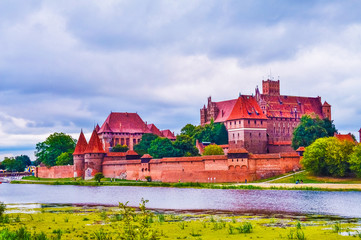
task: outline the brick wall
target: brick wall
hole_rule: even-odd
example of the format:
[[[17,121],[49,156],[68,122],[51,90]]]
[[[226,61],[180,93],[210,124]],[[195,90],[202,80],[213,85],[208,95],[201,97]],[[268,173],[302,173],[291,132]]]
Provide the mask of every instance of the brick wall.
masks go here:
[[[64,166],[56,166],[48,168],[49,167],[37,167],[36,170],[36,176],[40,178],[70,178],[74,177],[74,169],[73,165],[68,165]]]

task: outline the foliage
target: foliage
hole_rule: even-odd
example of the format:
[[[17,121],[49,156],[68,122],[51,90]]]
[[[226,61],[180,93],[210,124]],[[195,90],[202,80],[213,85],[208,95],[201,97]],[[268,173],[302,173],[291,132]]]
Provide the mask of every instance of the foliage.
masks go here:
[[[111,151],[112,152],[127,152],[129,149],[127,145],[122,145],[118,144],[112,148]]]
[[[157,236],[157,232],[153,230],[150,225],[150,220],[153,216],[153,213],[146,209],[145,204],[149,201],[142,198],[141,202],[139,205],[140,212],[138,215],[135,211],[135,209],[127,206],[128,202],[124,204],[119,202],[119,206],[121,210],[120,213],[123,217],[123,223],[121,231],[120,239],[127,240],[139,239],[146,240],[154,240],[159,239]]]
[[[61,155],[61,154],[65,152],[69,152],[71,153],[75,150],[76,140],[74,139],[70,136],[63,133],[52,133],[44,142],[40,142],[36,144],[36,149],[35,156],[37,157],[37,161],[42,163],[48,166],[52,166],[56,165],[57,157]]]
[[[212,120],[210,124],[205,124],[204,126],[198,125],[200,126],[195,126],[191,124],[187,124],[186,126],[181,129],[181,135],[187,135],[202,142],[210,142],[218,144],[228,144],[228,133],[224,124],[220,123],[214,123]]]
[[[1,220],[6,209],[6,205],[2,202],[0,202],[0,218]]]
[[[182,156],[195,156],[199,155],[199,151],[198,150],[193,143],[194,142],[193,138],[187,135],[184,135],[182,134],[177,136],[176,140],[173,144],[175,148],[179,150],[179,155]]]
[[[154,134],[146,133],[147,134],[143,134],[141,139],[140,143],[139,143],[134,146],[134,150],[140,155],[145,155],[143,154],[149,153],[148,150],[150,147],[152,141],[158,138],[158,136]]]
[[[215,144],[211,144],[211,145],[206,146],[204,149],[203,155],[224,155],[224,151],[223,151],[222,147],[219,146]]]
[[[173,144],[170,139],[166,138],[161,138],[159,137],[157,138],[151,142],[150,147],[148,150],[150,155],[154,157],[154,158],[173,157],[177,157],[181,156],[181,152],[173,146]]]
[[[350,171],[349,164],[349,157],[352,152],[355,144],[348,141],[341,141],[334,137],[329,137],[327,138],[320,138],[306,148],[302,162],[303,165],[306,170],[316,175],[321,176],[345,177]]]
[[[361,144],[357,144],[359,145],[356,145],[352,154],[351,155],[349,160],[350,166],[351,171],[355,173],[358,177],[361,177]]]
[[[72,165],[73,163],[73,156],[71,152],[65,152],[61,153],[57,158],[56,161],[56,165]]]
[[[94,180],[98,182],[99,183],[100,183],[101,179],[105,177],[104,176],[103,173],[99,172],[94,175]]]
[[[15,158],[11,157],[5,157],[3,161],[1,163],[2,168],[7,170],[8,171],[13,171],[22,172],[27,166],[31,165],[31,163],[30,158],[26,155],[22,155],[20,156],[16,156]]]
[[[151,176],[145,176],[145,179],[148,181],[146,182],[151,182],[152,181]]]
[[[293,136],[292,142],[292,146],[295,150],[301,146],[306,147],[313,143],[316,139],[329,136],[330,137],[335,135],[333,134],[337,131],[333,122],[326,118],[322,120],[318,117],[314,118],[305,114],[301,119],[300,123],[294,131]]]

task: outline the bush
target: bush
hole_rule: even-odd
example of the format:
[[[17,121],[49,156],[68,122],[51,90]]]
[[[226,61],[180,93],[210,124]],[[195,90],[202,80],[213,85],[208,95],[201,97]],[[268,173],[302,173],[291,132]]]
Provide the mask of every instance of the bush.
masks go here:
[[[215,144],[211,144],[211,145],[206,146],[204,149],[203,155],[224,155],[224,151],[223,151],[222,147],[219,146]]]
[[[2,202],[0,202],[0,219],[1,219],[6,209],[6,205]]]
[[[100,183],[101,179],[105,177],[104,176],[103,173],[99,172],[94,175],[94,179],[99,183]]]
[[[152,181],[151,176],[145,176],[145,179],[149,182],[151,182]]]

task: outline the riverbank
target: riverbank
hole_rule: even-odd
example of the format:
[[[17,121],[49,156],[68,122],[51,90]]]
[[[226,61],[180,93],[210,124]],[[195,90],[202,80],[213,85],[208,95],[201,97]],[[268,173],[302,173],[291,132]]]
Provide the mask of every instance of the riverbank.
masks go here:
[[[361,239],[360,231],[361,227],[360,219],[334,219],[323,216],[280,216],[223,214],[214,215],[204,214],[186,214],[161,211],[154,211],[150,212],[145,209],[134,212],[131,208],[109,207],[100,206],[96,207],[77,207],[46,205],[35,208],[30,208],[26,206],[9,205],[3,219],[6,219],[0,225],[0,237],[18,233],[36,236],[42,235],[42,239],[118,239],[120,235],[125,236],[132,233],[136,235],[143,234],[149,237],[144,239],[256,239],[326,239],[330,240],[337,239]]]
[[[275,183],[271,182],[249,183],[200,183],[196,182],[174,183],[154,182],[119,180],[112,181],[109,179],[105,179],[99,183],[92,180],[85,181],[80,179],[49,179],[29,178],[27,179],[19,180],[10,182],[13,184],[34,184],[57,185],[68,185],[91,186],[128,186],[151,187],[164,187],[187,188],[229,189],[239,189],[262,190],[299,190],[322,191],[361,191],[361,184],[339,183],[304,183],[300,184],[290,183]]]

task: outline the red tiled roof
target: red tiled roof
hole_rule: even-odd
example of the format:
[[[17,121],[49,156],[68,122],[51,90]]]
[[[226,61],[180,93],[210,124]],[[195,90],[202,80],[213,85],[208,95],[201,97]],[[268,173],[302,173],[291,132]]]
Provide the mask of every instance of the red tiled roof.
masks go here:
[[[101,140],[99,139],[98,135],[94,129],[90,139],[87,147],[84,153],[105,153],[105,152],[102,146]]]
[[[284,95],[276,96],[267,95],[261,94],[261,98],[266,101],[267,105],[267,117],[274,117],[295,118],[296,114],[294,113],[297,112],[297,117],[299,118],[306,114],[306,115],[310,115],[314,113],[322,119],[323,118],[321,98],[319,97],[313,98],[315,97],[309,97],[287,96],[282,96]]]
[[[231,113],[234,106],[237,101],[237,99],[232,99],[234,100],[230,100],[219,102],[215,102],[218,109],[219,109],[219,113],[214,121],[215,122],[225,122],[228,118]]]
[[[98,123],[95,128],[96,132],[99,132],[100,128]]]
[[[335,137],[341,141],[347,141],[355,143],[355,141],[352,136],[350,132],[349,134],[335,134]]]
[[[305,151],[305,147],[300,147],[295,151],[298,152],[304,152]]]
[[[107,125],[113,132],[118,133],[151,133],[147,126],[137,113],[130,113],[112,112],[107,118],[103,124],[98,133],[102,133],[106,131]]]
[[[86,149],[88,144],[85,137],[83,133],[83,131],[81,131],[80,135],[75,148],[73,155],[82,154],[83,154]]]
[[[104,128],[103,127],[101,132],[112,133],[113,132],[109,126],[110,125],[106,122],[105,121]]]
[[[247,119],[267,119],[267,118],[263,113],[263,112],[260,108],[256,100],[253,96],[245,96],[243,95],[238,98],[232,110],[232,111],[227,120],[242,119],[246,118]]]
[[[144,154],[141,158],[154,158],[152,156],[148,154]]]
[[[233,148],[231,149],[229,149],[228,153],[248,153],[248,151],[244,148],[235,148],[237,149]]]
[[[117,156],[125,157],[126,155],[126,153],[124,152],[108,152],[107,155],[108,156],[110,157]]]
[[[147,126],[150,131],[154,134],[158,136],[161,136],[162,138],[163,135],[161,131],[153,124],[148,124]]]
[[[138,155],[138,153],[137,153],[133,150],[128,150],[126,153],[126,155]]]
[[[331,105],[327,103],[327,102],[326,100],[322,106],[331,106]]]
[[[163,130],[161,131],[163,136],[167,138],[172,140],[176,139],[176,138],[172,132],[168,129],[167,130]]]

